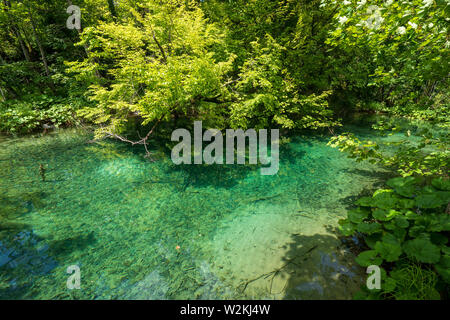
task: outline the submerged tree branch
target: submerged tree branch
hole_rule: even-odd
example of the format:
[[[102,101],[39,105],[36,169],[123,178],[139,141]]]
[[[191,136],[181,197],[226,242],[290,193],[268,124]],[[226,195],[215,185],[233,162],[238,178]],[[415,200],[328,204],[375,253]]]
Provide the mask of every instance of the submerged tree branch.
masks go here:
[[[129,143],[134,146],[135,145],[144,145],[144,146],[146,153],[146,157],[150,157],[150,153],[147,147],[147,141],[159,123],[164,117],[164,115],[157,120],[157,121],[146,135],[145,137],[137,141],[133,141],[126,138],[120,135],[110,132],[106,132],[106,136],[103,138],[114,138],[119,140],[123,142]],[[95,142],[96,140],[92,141],[89,142]]]

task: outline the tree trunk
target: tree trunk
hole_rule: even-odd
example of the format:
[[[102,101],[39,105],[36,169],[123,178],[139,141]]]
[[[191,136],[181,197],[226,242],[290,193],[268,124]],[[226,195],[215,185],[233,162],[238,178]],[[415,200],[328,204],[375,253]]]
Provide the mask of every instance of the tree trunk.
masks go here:
[[[108,4],[109,10],[110,12],[113,17],[113,19],[117,18],[117,13],[115,9],[114,0],[108,0]]]
[[[33,34],[40,52],[41,57],[45,70],[47,76],[49,81],[49,85],[52,92],[54,93],[55,91],[52,79],[51,78],[50,72],[44,49],[43,48],[40,40],[32,14],[29,8],[28,9],[28,13],[29,15],[32,28]]]
[[[27,62],[31,62],[31,58],[30,57],[29,52],[24,42],[20,32],[16,27],[17,26],[12,25],[11,28],[13,33],[17,38],[22,51]]]
[[[1,86],[0,87],[0,93],[3,101],[6,101],[6,97],[3,90]]]
[[[14,17],[11,16],[11,14],[7,8],[10,8],[11,6],[9,2],[5,0],[3,0],[4,5],[8,20],[9,20],[11,32],[16,37],[18,41],[26,61],[31,63],[31,59],[28,51],[26,46],[19,29],[17,25],[14,22]]]
[[[50,72],[48,67],[48,63],[46,57],[45,52],[42,46],[39,36],[37,32],[36,26],[32,17],[31,11],[28,11],[31,23],[33,34],[34,37],[37,45],[39,49],[42,61],[44,65],[45,71],[47,76],[50,77]]]
[[[89,52],[88,46],[85,44],[83,44],[84,50],[86,54],[87,59],[90,60],[91,60],[91,58]],[[101,77],[101,76],[98,70],[96,68],[95,73],[96,76],[99,80]],[[71,0],[67,0],[68,7],[72,5],[72,1]],[[80,36],[82,31],[77,29],[76,29],[79,36]]]

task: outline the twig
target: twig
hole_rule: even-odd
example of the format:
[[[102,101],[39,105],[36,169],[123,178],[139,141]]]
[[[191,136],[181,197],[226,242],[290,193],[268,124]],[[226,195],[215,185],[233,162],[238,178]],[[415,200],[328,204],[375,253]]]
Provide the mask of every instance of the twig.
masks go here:
[[[126,138],[120,135],[112,133],[113,132],[106,132],[106,137],[115,138],[121,141],[129,143],[134,146],[140,144],[144,145],[146,153],[146,157],[150,157],[150,153],[148,150],[147,145],[147,141],[150,136],[153,132],[156,127],[163,118],[164,116],[163,114],[158,120],[151,129],[146,135],[145,137],[137,141],[133,141]]]
[[[272,289],[273,280],[277,274],[281,271],[286,267],[291,264],[298,265],[294,263],[295,260],[301,256],[296,256],[296,257],[293,258],[288,260],[288,262],[281,267],[270,272],[265,274],[263,274],[256,278],[250,280],[244,283],[244,286],[242,292],[243,294],[247,287],[250,283],[251,283],[258,280],[263,277],[266,279],[271,276],[271,282],[270,289],[269,293],[271,293]],[[309,253],[318,247],[315,245],[307,251],[302,255],[303,256]],[[286,288],[287,284],[287,282],[285,286]]]

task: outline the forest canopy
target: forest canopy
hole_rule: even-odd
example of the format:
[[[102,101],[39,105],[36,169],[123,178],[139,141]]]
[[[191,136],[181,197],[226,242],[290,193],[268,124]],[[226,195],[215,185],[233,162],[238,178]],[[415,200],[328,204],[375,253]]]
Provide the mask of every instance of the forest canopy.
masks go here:
[[[165,127],[189,126],[193,119],[203,120],[208,126],[253,128],[272,127],[288,129],[316,129],[338,125],[341,117],[358,110],[387,112],[431,120],[444,119],[448,116],[448,95],[449,53],[448,28],[449,4],[448,0],[376,1],[285,0],[281,1],[244,0],[166,1],[98,0],[68,1],[2,0],[0,4],[0,131],[14,133],[24,133],[42,130],[42,126],[65,126],[87,121],[98,125],[97,135],[133,135],[136,127],[152,126],[157,122],[165,123]],[[67,9],[71,4],[81,8],[81,30],[66,28]]]

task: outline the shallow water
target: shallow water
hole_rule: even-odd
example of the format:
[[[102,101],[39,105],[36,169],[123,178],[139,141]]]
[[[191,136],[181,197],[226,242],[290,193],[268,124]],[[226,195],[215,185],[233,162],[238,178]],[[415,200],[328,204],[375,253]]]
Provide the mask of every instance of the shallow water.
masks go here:
[[[90,134],[66,129],[41,138],[0,138],[0,299],[308,299],[349,299],[364,281],[365,272],[354,263],[354,257],[341,243],[335,230],[338,220],[346,215],[346,209],[354,198],[379,183],[385,171],[365,163],[357,163],[326,144],[329,137],[298,136],[280,148],[280,169],[276,176],[261,176],[258,167],[241,165],[225,166],[188,165],[174,166],[166,154],[156,151],[153,163],[143,157],[143,150],[112,141],[89,144]],[[81,273],[81,290],[70,290],[65,286],[69,275],[66,271],[70,265],[79,265]],[[40,181],[39,170],[40,162],[47,168],[45,182]],[[360,131],[368,138],[374,133]]]

